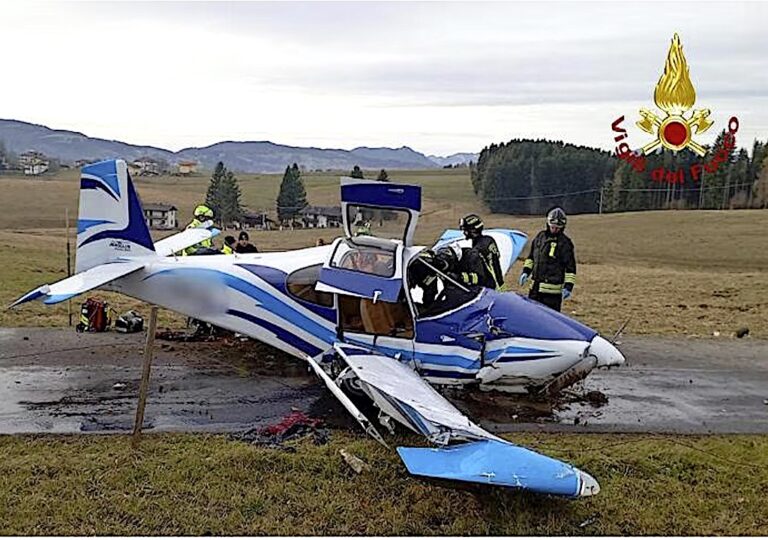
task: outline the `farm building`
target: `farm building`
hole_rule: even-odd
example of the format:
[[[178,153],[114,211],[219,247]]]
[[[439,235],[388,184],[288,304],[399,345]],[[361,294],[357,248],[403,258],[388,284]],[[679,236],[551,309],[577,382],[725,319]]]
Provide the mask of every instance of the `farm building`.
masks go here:
[[[178,227],[177,216],[177,208],[172,205],[161,203],[149,203],[143,205],[145,220],[149,228],[154,229],[174,229]]]
[[[195,161],[181,161],[177,163],[177,174],[185,176],[197,173],[198,169],[198,163]]]
[[[19,166],[23,171],[24,175],[30,175],[34,176],[42,174],[48,171],[50,165],[50,161],[43,153],[35,151],[30,151],[24,153],[19,156]]]
[[[300,212],[305,227],[310,228],[318,228],[341,227],[342,218],[341,207],[337,206],[330,207],[312,206],[308,206]]]
[[[129,173],[133,176],[155,176],[161,174],[162,170],[162,164],[159,160],[149,157],[143,157],[134,161],[128,165]]]
[[[241,219],[239,224],[241,228],[251,228],[265,230],[271,230],[276,228],[276,222],[268,217],[267,217],[266,213],[244,210],[241,216]]]

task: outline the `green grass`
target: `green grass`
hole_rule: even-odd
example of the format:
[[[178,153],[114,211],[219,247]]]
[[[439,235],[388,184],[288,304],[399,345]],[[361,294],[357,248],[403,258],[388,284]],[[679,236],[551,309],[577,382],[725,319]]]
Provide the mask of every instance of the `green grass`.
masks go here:
[[[128,437],[106,436],[70,437],[0,437],[0,535],[108,535],[169,534],[180,535],[321,535],[437,535],[545,535],[610,534],[659,535],[768,534],[768,507],[763,500],[768,489],[768,437],[655,437],[631,436],[517,435],[514,440],[569,461],[598,477],[603,491],[592,499],[570,500],[492,489],[457,490],[410,478],[394,452],[355,434],[334,430],[330,444],[321,447],[302,441],[296,454],[258,448],[220,436],[188,435],[156,435],[146,437],[138,451],[131,450]],[[371,471],[355,475],[338,454],[344,447],[373,466]],[[400,443],[415,444],[415,439],[400,439]]]

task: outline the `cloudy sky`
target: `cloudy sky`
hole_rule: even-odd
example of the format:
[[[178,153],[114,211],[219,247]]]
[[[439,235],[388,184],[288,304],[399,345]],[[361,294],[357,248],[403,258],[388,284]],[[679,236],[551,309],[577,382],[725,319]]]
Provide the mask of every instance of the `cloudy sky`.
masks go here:
[[[661,73],[671,37],[679,32],[697,93],[696,107],[710,108],[717,126],[698,140],[707,144],[732,114],[740,117],[739,144],[751,146],[754,138],[768,139],[768,4],[731,2],[660,3],[636,2],[436,3],[377,2],[185,3],[38,3],[28,1],[0,3],[0,118],[22,120],[110,139],[173,149],[208,145],[221,140],[269,140],[284,144],[341,148],[406,145],[428,154],[479,150],[487,144],[519,137],[545,138],[611,148],[610,122],[624,113],[631,128],[641,107],[653,107],[653,89]],[[647,134],[630,130],[632,147],[648,142]]]

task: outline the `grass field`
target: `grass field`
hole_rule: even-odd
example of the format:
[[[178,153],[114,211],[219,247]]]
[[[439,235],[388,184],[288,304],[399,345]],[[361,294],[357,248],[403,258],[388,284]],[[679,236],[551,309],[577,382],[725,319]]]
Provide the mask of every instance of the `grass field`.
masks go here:
[[[258,448],[220,436],[164,435],[147,437],[138,451],[131,450],[128,437],[0,437],[0,534],[11,535],[293,535],[396,535],[581,535],[768,535],[768,473],[768,439],[761,437],[695,437],[516,435],[514,440],[578,465],[600,479],[602,491],[597,497],[576,501],[481,488],[470,491],[451,489],[410,478],[394,452],[361,437],[335,430],[329,444],[317,447],[307,441],[296,443],[296,453]],[[338,454],[344,447],[372,466],[371,470],[356,476]],[[401,439],[398,443],[419,444],[415,439]]]
[[[631,316],[627,333],[711,336],[716,332],[725,338],[745,325],[753,336],[768,338],[768,255],[763,224],[766,213],[762,210],[736,211],[661,211],[618,214],[571,216],[567,232],[575,242],[579,267],[575,296],[565,306],[565,311],[609,335]],[[77,172],[46,179],[0,177],[0,190],[12,203],[0,217],[0,252],[5,263],[0,268],[0,303],[5,304],[42,282],[59,279],[65,275],[63,216],[67,206],[74,224],[78,193]],[[531,235],[540,230],[544,218],[487,214],[473,194],[466,169],[392,172],[392,178],[424,186],[424,210],[416,240],[428,245],[446,228],[455,227],[460,217],[471,210],[482,213],[489,226],[517,228]],[[190,209],[203,198],[207,184],[206,177],[137,179],[137,188],[144,202],[174,202],[181,210],[181,220],[188,219]],[[255,209],[273,206],[282,175],[241,175],[244,204]],[[17,312],[0,312],[0,326],[66,324],[66,306],[47,308],[35,304]],[[313,245],[319,233],[315,230],[252,232],[252,239],[262,250],[279,250]],[[305,175],[309,202],[318,205],[338,203],[338,176],[330,173]],[[122,309],[140,307],[137,302],[107,294]],[[515,290],[520,267],[519,261],[507,276],[507,284]],[[164,312],[160,324],[178,323],[180,318]],[[321,233],[328,241],[340,232],[332,228]]]

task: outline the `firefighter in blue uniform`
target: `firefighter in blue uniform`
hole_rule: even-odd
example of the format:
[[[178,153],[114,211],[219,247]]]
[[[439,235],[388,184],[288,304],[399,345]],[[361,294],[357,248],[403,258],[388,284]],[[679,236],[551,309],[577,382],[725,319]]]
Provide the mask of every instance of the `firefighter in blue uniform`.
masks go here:
[[[529,255],[524,264],[523,270],[519,278],[519,284],[523,287],[530,277],[532,281],[529,297],[555,310],[560,311],[563,300],[569,298],[572,294],[575,283],[576,271],[575,251],[573,243],[564,232],[567,221],[567,216],[562,208],[556,207],[548,212],[546,229],[538,233],[532,242]]]

